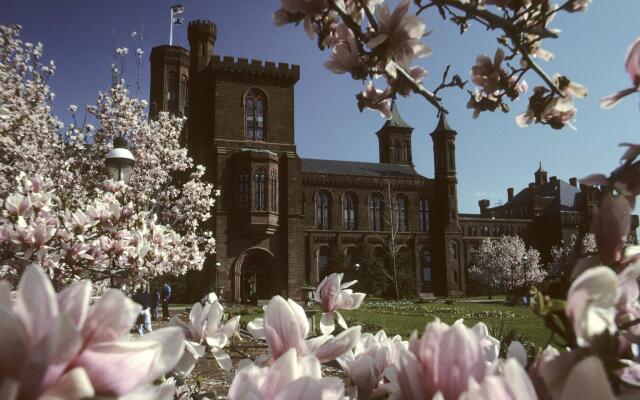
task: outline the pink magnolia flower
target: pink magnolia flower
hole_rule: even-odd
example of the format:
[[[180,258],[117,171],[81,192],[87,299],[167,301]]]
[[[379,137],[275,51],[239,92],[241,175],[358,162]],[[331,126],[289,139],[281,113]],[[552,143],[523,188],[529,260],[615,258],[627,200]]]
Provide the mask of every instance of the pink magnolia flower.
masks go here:
[[[458,399],[460,395],[468,390],[470,381],[483,382],[487,369],[485,354],[482,348],[479,336],[465,326],[459,321],[449,326],[437,320],[426,325],[422,338],[418,339],[415,333],[411,337],[408,351],[404,351],[400,353],[395,386],[403,399],[430,399],[438,393],[445,399]]]
[[[468,391],[462,394],[459,398],[461,400],[537,400],[538,397],[531,381],[521,364],[512,358],[508,358],[504,363],[500,372],[487,375],[479,385],[475,380],[470,379]]]
[[[391,101],[390,99],[391,91],[389,87],[383,91],[377,89],[374,85],[372,81],[369,81],[365,87],[365,90],[357,95],[358,105],[359,110],[361,111],[365,108],[376,110],[386,119],[391,119]]]
[[[537,122],[549,125],[555,129],[560,129],[566,125],[575,130],[573,122],[577,113],[577,109],[573,102],[574,98],[583,98],[587,96],[587,90],[584,86],[559,75],[554,75],[553,80],[565,97],[562,97],[547,93],[550,91],[544,87],[540,86],[534,88],[534,94],[529,99],[528,109],[525,113],[519,114],[516,118],[516,123],[521,127],[525,127],[529,125],[533,122]]]
[[[309,333],[309,324],[303,308],[293,300],[285,300],[279,296],[274,296],[265,307],[264,318],[258,318],[250,322],[246,327],[256,339],[266,339],[273,359],[276,360],[290,349],[294,348],[301,357],[312,353],[322,362],[332,361],[351,349],[359,339],[361,327],[357,326],[345,330],[335,337],[324,335],[309,340],[305,340]]]
[[[344,387],[342,381],[335,377],[322,377],[321,369],[319,360],[314,355],[299,356],[293,347],[284,353],[270,367],[262,367],[252,364],[240,369],[232,382],[228,395],[231,400],[242,400],[246,399],[265,400],[280,399],[285,400],[324,400],[343,399],[344,393]]]
[[[138,315],[139,306],[118,291],[110,290],[89,308],[91,285],[88,281],[76,282],[56,295],[49,280],[40,267],[32,265],[26,268],[20,281],[13,302],[6,282],[0,282],[0,317],[3,323],[0,327],[0,375],[7,377],[15,385],[18,398],[31,399],[48,396],[72,399],[79,399],[96,395],[121,396],[137,391],[156,390],[148,385],[168,371],[176,364],[182,354],[184,337],[178,328],[161,329],[132,342],[124,339]]]
[[[578,346],[588,346],[594,337],[607,331],[611,334],[615,333],[617,329],[615,322],[615,306],[618,299],[618,279],[614,271],[606,266],[596,266],[581,273],[571,285],[567,297],[565,312],[572,323]]]
[[[378,28],[377,35],[372,38],[367,44],[367,46],[377,52],[392,58],[398,64],[404,67],[408,67],[414,58],[424,57],[431,54],[431,49],[421,41],[426,31],[426,27],[422,18],[408,13],[410,1],[403,0],[392,13],[387,3],[383,3],[377,6],[375,12]]]
[[[222,350],[227,345],[228,341],[235,333],[238,329],[239,325],[240,316],[233,317],[225,323],[221,322],[224,315],[224,310],[214,293],[210,293],[207,297],[207,301],[203,307],[200,302],[194,304],[191,309],[188,324],[182,321],[179,317],[174,316],[169,324],[182,328],[187,340],[187,348],[180,363],[181,369],[186,376],[193,367],[197,359],[203,355],[204,351],[204,343],[210,347],[211,351],[221,368],[229,371],[232,366],[230,358],[228,354]]]
[[[330,36],[330,45],[332,48],[331,55],[331,59],[325,62],[324,66],[331,71],[337,74],[350,73],[354,79],[365,79],[367,72],[367,67],[362,61],[353,31],[343,23],[339,23]]]
[[[402,346],[402,338],[398,335],[388,339],[383,329],[374,335],[370,333],[363,333],[353,350],[347,352],[336,360],[342,368],[349,376],[357,389],[357,397],[366,399],[371,396],[375,396],[386,393],[382,386],[385,370],[392,364]]]
[[[603,98],[600,103],[601,107],[606,109],[611,108],[617,104],[623,98],[640,90],[640,37],[638,37],[630,46],[626,56],[626,60],[625,65],[627,72],[630,76],[633,86]]]
[[[342,316],[337,310],[351,310],[358,309],[367,294],[361,293],[354,293],[349,287],[358,282],[353,281],[341,284],[342,279],[344,274],[333,273],[324,278],[317,288],[315,294],[315,301],[320,304],[323,314],[320,323],[320,329],[323,334],[331,334],[335,329],[334,320],[334,316],[338,318],[338,323],[343,329],[347,329],[347,325]]]

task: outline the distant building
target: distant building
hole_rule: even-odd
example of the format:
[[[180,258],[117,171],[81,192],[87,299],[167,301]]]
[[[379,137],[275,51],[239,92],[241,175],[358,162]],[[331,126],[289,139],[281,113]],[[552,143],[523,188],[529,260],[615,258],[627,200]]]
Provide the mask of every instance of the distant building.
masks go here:
[[[507,188],[507,203],[491,208],[489,200],[484,199],[479,201],[480,214],[460,214],[460,224],[464,232],[464,244],[465,258],[469,264],[473,259],[473,253],[478,247],[482,239],[507,235],[517,235],[522,237],[527,243],[540,251],[543,262],[549,262],[552,247],[569,241],[572,236],[577,234],[583,221],[590,228],[593,209],[600,201],[601,193],[599,189],[578,183],[577,178],[573,177],[567,182],[553,176],[549,177],[541,164],[534,174],[534,181],[515,195],[513,187]],[[638,226],[638,215],[633,215],[629,241],[637,243],[636,230]]]
[[[165,45],[152,48],[150,110],[152,118],[161,110],[188,117],[184,140],[195,161],[207,166],[208,178],[222,193],[215,210],[214,232],[217,242],[216,255],[208,261],[204,272],[191,281],[196,296],[209,287],[222,286],[228,299],[244,300],[253,296],[265,299],[277,294],[299,298],[304,283],[316,284],[330,272],[332,255],[340,254],[349,264],[355,264],[364,251],[381,252],[380,237],[389,236],[388,213],[393,214],[401,232],[402,244],[416,274],[418,294],[451,296],[463,294],[466,290],[465,265],[471,249],[479,239],[507,234],[527,234],[540,218],[546,218],[553,199],[543,203],[555,190],[547,182],[534,185],[500,207],[490,209],[487,200],[480,215],[458,215],[455,152],[456,133],[441,115],[434,131],[430,135],[433,143],[435,178],[427,178],[415,172],[411,145],[412,128],[402,118],[394,102],[392,116],[376,133],[379,144],[379,162],[373,163],[299,158],[294,139],[294,87],[300,76],[299,65],[213,55],[213,49],[217,34],[215,25],[208,21],[192,21],[188,28],[189,49]],[[568,218],[578,218],[580,200],[565,211],[564,193],[557,220],[558,232],[548,236],[549,240],[562,239]]]

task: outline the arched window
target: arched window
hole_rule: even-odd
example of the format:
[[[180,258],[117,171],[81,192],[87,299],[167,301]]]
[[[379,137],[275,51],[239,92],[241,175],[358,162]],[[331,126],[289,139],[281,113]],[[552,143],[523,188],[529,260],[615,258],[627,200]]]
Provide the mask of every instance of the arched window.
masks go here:
[[[422,282],[432,282],[432,257],[430,251],[426,250],[421,253],[421,258]]]
[[[343,195],[342,201],[343,217],[343,229],[352,231],[357,230],[357,223],[356,219],[357,211],[355,195],[350,192],[348,192]]]
[[[249,175],[250,174],[244,173],[239,176],[239,205],[240,209],[245,210],[249,209],[250,200]]]
[[[352,245],[345,248],[344,253],[344,268],[348,270],[351,269],[355,268],[355,265],[358,261],[358,251],[356,246]]]
[[[429,207],[427,199],[421,199],[419,203],[419,223],[420,227],[419,227],[421,232],[429,232]]]
[[[458,260],[458,248],[457,243],[452,241],[450,244],[450,248],[451,258],[454,260]]]
[[[402,195],[398,195],[393,199],[394,222],[393,220],[394,225],[399,232],[404,232],[408,230],[407,202],[406,198]]]
[[[411,162],[411,157],[410,146],[409,142],[405,142],[404,145],[403,149],[404,151],[404,159],[403,161],[407,162]]]
[[[168,73],[167,78],[167,109],[170,113],[174,115],[178,115],[179,109],[180,86],[179,76],[177,72],[173,71]]]
[[[270,209],[273,211],[277,211],[277,193],[278,189],[277,184],[277,173],[275,170],[271,171],[270,192],[271,196],[270,201]]]
[[[330,273],[329,269],[330,249],[327,245],[319,248],[316,252],[316,262],[318,274],[318,281],[320,281]]]
[[[369,220],[370,230],[375,231],[379,231],[383,230],[383,203],[382,198],[379,194],[375,193],[369,197]]]
[[[316,194],[315,202],[316,214],[316,227],[325,230],[330,229],[330,213],[331,209],[330,204],[330,194],[326,191],[321,191]]]
[[[266,140],[265,124],[266,104],[266,97],[261,91],[255,90],[250,90],[245,96],[245,114],[246,136],[247,140]]]
[[[255,201],[255,210],[266,210],[266,200],[265,196],[266,188],[265,182],[266,178],[264,169],[260,168],[256,170],[254,177],[255,197],[254,195]]]

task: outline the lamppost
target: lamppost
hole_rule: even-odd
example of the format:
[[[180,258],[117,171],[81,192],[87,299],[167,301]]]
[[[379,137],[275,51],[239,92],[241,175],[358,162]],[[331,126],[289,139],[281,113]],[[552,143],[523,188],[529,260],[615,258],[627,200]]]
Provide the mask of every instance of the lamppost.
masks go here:
[[[113,141],[113,147],[105,157],[105,162],[107,170],[107,176],[111,179],[117,181],[123,181],[124,183],[128,183],[135,163],[135,159],[133,155],[127,147],[127,143],[125,139],[118,135]],[[110,275],[110,281],[111,287],[115,287],[114,277]]]
[[[117,136],[113,141],[113,147],[106,156],[105,162],[107,169],[107,174],[109,178],[118,181],[123,181],[124,183],[128,183],[135,163],[135,158],[129,149],[128,149],[126,140],[120,136]]]
[[[224,293],[223,292],[223,286],[221,285],[220,284],[218,276],[219,268],[221,267],[221,263],[216,261],[215,266],[215,275],[216,291],[219,297],[223,298]]]

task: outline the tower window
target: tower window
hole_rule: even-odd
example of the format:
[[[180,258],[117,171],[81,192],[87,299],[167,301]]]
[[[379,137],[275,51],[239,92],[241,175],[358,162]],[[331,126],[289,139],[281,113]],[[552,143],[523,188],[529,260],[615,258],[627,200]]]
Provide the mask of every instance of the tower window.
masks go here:
[[[373,231],[381,231],[383,228],[383,204],[381,196],[378,194],[372,194],[369,199],[369,219],[370,229]]]
[[[394,222],[393,220],[394,225],[399,232],[406,232],[408,229],[407,206],[407,201],[405,197],[401,195],[397,195],[393,200]]]
[[[249,199],[249,174],[241,174],[239,177],[239,208],[246,211],[249,207],[250,200]]]
[[[273,211],[277,211],[277,190],[278,192],[277,185],[277,173],[274,169],[274,171],[271,171],[270,194],[271,193],[270,205],[270,209]]]
[[[245,114],[246,136],[247,140],[266,140],[265,124],[266,104],[266,97],[263,92],[253,89],[245,94]]]
[[[343,229],[353,231],[357,229],[357,225],[356,218],[357,210],[355,196],[353,193],[348,192],[343,195]]]
[[[327,191],[321,191],[316,194],[315,202],[316,214],[316,227],[325,230],[330,229],[330,210],[331,212],[330,196]]]
[[[398,162],[401,158],[401,155],[402,149],[398,140],[396,140],[395,139],[393,149],[394,147],[394,161]]]
[[[168,73],[167,78],[167,109],[172,115],[177,115],[179,111],[180,89],[180,82],[179,77],[177,72],[173,71]]]
[[[265,187],[265,173],[263,168],[257,169],[254,177],[255,197],[255,210],[266,210]]]
[[[419,227],[421,232],[429,232],[429,210],[428,201],[425,199],[421,199],[419,203]]]
[[[403,148],[403,161],[405,162],[409,162],[411,161],[410,152],[410,147],[408,142],[405,142]]]

